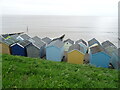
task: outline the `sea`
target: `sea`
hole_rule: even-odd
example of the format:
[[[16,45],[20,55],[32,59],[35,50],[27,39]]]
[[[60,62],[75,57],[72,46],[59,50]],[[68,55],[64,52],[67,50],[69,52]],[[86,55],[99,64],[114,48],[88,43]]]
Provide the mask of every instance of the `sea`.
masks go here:
[[[81,39],[86,40],[84,41],[89,41],[90,39],[95,38],[101,43],[107,40],[111,41],[113,43],[118,47],[118,17],[100,16],[70,16],[48,15],[3,15],[2,18],[1,26],[2,30],[0,33],[2,34],[9,33],[23,32],[27,33],[30,37],[38,36],[41,38],[48,37],[53,39],[54,38],[62,36],[64,33],[65,35],[65,36],[64,40],[69,38],[75,41]]]

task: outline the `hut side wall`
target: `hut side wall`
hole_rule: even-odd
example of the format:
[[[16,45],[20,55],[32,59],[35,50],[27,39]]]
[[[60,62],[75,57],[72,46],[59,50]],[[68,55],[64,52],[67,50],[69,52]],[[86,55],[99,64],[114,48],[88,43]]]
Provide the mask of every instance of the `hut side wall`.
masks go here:
[[[41,47],[40,52],[40,56],[41,58],[45,56],[45,45]]]
[[[87,51],[88,46],[87,48],[87,46],[81,43],[78,44],[85,49],[83,50],[84,52],[82,53],[86,53]]]
[[[83,64],[84,56],[85,55],[76,50],[75,50],[71,52],[70,51],[67,55],[67,60],[68,58],[67,62],[69,63],[78,64]]]
[[[117,55],[113,53],[111,57],[110,62],[112,64],[115,69],[120,69],[119,62],[120,64],[120,59]]]

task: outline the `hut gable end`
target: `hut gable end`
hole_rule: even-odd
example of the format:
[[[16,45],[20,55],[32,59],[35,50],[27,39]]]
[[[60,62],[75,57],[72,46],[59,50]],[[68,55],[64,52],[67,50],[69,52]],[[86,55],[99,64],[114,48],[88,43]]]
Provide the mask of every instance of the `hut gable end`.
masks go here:
[[[74,44],[74,41],[70,39],[68,39],[63,42],[66,43]]]
[[[60,48],[64,46],[64,43],[63,42],[59,40],[54,40],[56,41],[52,41],[49,45],[48,43],[47,47],[54,46],[58,48]]]
[[[94,38],[89,41],[88,42],[89,47],[90,46],[96,43],[99,45],[101,44]]]

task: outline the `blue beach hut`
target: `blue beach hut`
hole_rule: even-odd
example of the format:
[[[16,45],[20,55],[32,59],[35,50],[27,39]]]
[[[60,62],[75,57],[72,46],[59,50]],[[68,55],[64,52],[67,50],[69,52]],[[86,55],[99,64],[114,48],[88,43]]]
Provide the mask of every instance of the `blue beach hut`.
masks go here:
[[[61,40],[55,40],[53,41],[49,44],[46,46],[46,59],[48,60],[57,61],[61,61],[63,59],[64,51],[64,46],[63,48],[64,44]]]
[[[11,49],[12,55],[26,56],[27,56],[26,47],[32,43],[26,40],[23,41],[19,42],[12,45],[11,44]]]
[[[105,52],[103,48],[101,47],[103,46],[97,45],[90,48],[90,64],[95,65],[97,67],[101,67],[108,68],[109,66],[110,61],[111,57],[107,54]]]

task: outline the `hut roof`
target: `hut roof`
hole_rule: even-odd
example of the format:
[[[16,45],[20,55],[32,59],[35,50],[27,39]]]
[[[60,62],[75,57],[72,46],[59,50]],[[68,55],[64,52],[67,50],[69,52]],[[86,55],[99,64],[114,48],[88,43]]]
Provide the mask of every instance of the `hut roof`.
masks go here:
[[[16,34],[14,35],[9,36],[14,39],[18,39],[17,38],[19,35]]]
[[[83,53],[84,52],[84,48],[82,47],[78,44],[72,44],[74,45],[70,46],[68,52],[72,51],[73,50],[77,50],[82,52]]]
[[[39,42],[38,44],[38,42],[34,42],[33,45],[40,49],[43,45],[46,45],[42,42]]]
[[[107,40],[108,41],[103,42],[102,45],[104,48],[112,46],[116,48],[117,48],[113,43]]]
[[[5,38],[9,36],[9,34],[2,34],[2,37]]]
[[[50,38],[46,37],[41,39],[43,40],[41,41],[43,41],[48,44],[52,41]]]
[[[42,39],[37,36],[36,36],[32,38],[34,41],[38,42],[42,41],[40,40]]]
[[[94,43],[101,44],[94,38],[92,39],[89,41],[88,42],[89,47],[90,46],[94,44]]]
[[[25,40],[27,40],[31,38],[31,37],[26,34],[23,34],[19,36],[21,37]]]
[[[101,45],[97,45],[95,46],[90,48],[91,53],[94,54],[98,52],[104,51],[104,50]]]
[[[68,52],[74,50],[80,50],[80,45],[78,44],[72,44],[74,45],[70,46]]]
[[[23,46],[24,47],[25,47],[31,43],[31,42],[27,40],[23,40],[23,41],[17,43]]]
[[[4,43],[8,45],[11,45],[15,43],[16,42],[14,42],[11,40],[7,40],[9,39],[5,40],[4,39]]]
[[[59,48],[63,47],[64,43],[60,40],[56,40],[52,41],[49,45],[48,43],[47,47],[51,46],[55,46]]]
[[[42,39],[37,36],[36,36],[28,40],[33,44],[33,45],[40,49],[44,44],[45,46],[45,43],[41,40]]]
[[[68,39],[63,42],[69,42],[70,44],[74,44],[74,41],[70,39]]]
[[[75,42],[77,44],[81,42],[87,46],[87,43],[82,39],[80,39]]]

